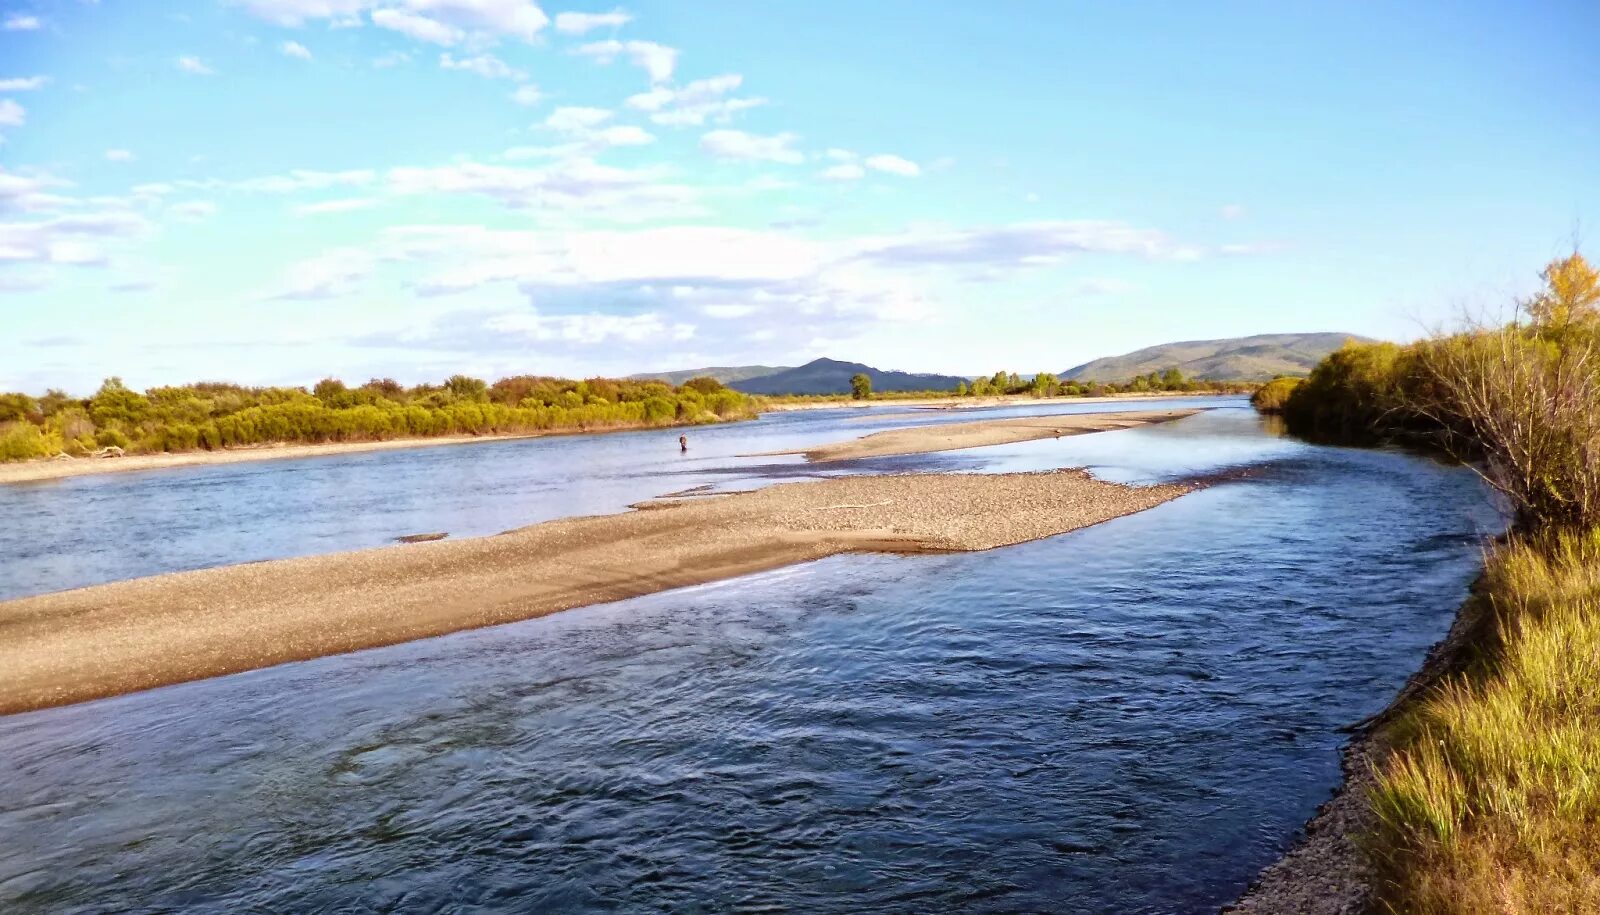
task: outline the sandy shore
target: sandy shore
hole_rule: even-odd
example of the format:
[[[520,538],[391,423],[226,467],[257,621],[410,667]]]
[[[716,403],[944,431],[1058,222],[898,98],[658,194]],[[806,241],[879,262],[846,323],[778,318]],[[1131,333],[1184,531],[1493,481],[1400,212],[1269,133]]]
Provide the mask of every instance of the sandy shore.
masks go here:
[[[1078,470],[1035,474],[866,476],[787,484],[727,496],[647,503],[632,513],[558,520],[486,538],[434,542],[158,576],[0,603],[0,713],[18,712],[512,621],[851,552],[917,552],[980,550],[1047,537],[1152,507],[1190,491],[1181,485],[1133,488],[1097,481]]]
[[[213,451],[130,455],[118,458],[80,458],[0,463],[0,485],[42,481],[105,473],[130,472],[280,459],[304,458],[366,452],[502,441],[569,433],[541,433],[510,435],[448,436],[367,442],[269,445]]]
[[[1156,411],[1134,411],[1094,414],[1075,414],[990,420],[889,430],[800,452],[779,452],[786,454],[802,453],[811,462],[825,462],[964,449],[1123,429],[1184,418],[1201,411],[1197,409]]]

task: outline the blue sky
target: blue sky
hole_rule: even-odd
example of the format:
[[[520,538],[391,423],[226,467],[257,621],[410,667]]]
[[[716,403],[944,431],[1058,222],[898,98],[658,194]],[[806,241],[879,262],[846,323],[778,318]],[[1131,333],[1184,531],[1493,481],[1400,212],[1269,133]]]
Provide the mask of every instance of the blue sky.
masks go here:
[[[821,354],[903,369],[963,373],[1050,370],[1157,342],[1264,332],[1335,330],[1403,340],[1466,310],[1498,309],[1529,289],[1541,264],[1579,240],[1591,250],[1600,208],[1600,3],[1062,2],[979,4],[792,2],[542,6],[532,0],[237,0],[178,3],[0,1],[0,389],[89,391],[110,373],[138,386],[208,379],[303,385],[327,374],[423,381],[454,373],[613,374],[711,364],[797,363]]]

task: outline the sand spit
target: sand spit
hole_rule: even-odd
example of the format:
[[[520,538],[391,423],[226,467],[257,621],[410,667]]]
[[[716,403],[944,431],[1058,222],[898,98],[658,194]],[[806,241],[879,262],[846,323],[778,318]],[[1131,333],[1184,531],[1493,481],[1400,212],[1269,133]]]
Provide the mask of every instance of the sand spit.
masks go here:
[[[826,462],[947,451],[1130,428],[1142,425],[1173,421],[1202,411],[1196,409],[1155,411],[1132,411],[1092,414],[1070,414],[986,420],[889,430],[801,452],[778,452],[786,454],[802,453],[810,462]]]
[[[905,553],[982,550],[1055,535],[1156,506],[1195,488],[1186,484],[1134,488],[1098,481],[1080,470],[1026,474],[865,476],[786,484],[725,496],[644,503],[631,513],[557,520],[486,538],[425,543],[179,573],[0,602],[0,714],[24,711],[522,619],[803,562],[845,552]]]

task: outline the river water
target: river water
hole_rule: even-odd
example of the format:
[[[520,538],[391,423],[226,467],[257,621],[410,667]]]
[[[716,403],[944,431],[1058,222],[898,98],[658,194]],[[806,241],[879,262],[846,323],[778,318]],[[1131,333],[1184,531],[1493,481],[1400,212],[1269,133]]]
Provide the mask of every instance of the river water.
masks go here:
[[[1235,896],[1337,785],[1340,728],[1380,709],[1447,626],[1479,564],[1479,538],[1501,524],[1469,473],[1401,454],[1315,447],[1271,436],[1250,412],[1232,403],[1172,425],[833,469],[995,471],[1086,463],[1105,477],[1139,482],[1242,467],[1238,476],[1150,511],[1051,539],[983,553],[916,557],[853,556],[477,631],[0,719],[0,911],[1209,912]],[[223,468],[262,500],[287,500],[302,515],[193,520],[195,544],[236,528],[237,545],[190,546],[179,561],[110,536],[117,574],[99,568],[85,531],[60,535],[78,579],[7,573],[14,593],[148,569],[365,544],[415,529],[481,533],[565,511],[486,469],[526,442],[337,458],[351,466]],[[682,485],[633,469],[621,436],[564,440],[596,478],[552,489],[589,512],[691,485],[742,486],[816,471],[785,459],[732,459],[729,454],[837,438],[901,420],[835,416],[690,432],[696,460],[670,472]],[[29,490],[81,493],[124,487],[126,517],[182,511],[165,487],[209,486],[177,473]],[[326,510],[279,490],[324,473]],[[444,493],[398,495],[421,479],[456,482]],[[311,541],[269,532],[300,523],[321,533]],[[677,437],[640,435],[634,441],[663,447]],[[446,518],[417,505],[456,506]]]

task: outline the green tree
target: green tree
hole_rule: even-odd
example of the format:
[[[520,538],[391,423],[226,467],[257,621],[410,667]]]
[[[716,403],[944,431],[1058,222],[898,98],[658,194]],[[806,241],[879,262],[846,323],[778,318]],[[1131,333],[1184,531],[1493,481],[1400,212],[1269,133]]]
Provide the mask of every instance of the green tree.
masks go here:
[[[969,391],[966,381],[963,380],[958,382],[956,389],[956,395],[959,397],[964,397],[968,395]]]
[[[684,382],[680,387],[695,391],[702,395],[712,395],[725,390],[725,385],[717,379],[707,376],[698,376]],[[854,385],[854,378],[851,383]]]
[[[444,387],[456,400],[478,403],[488,402],[488,386],[483,380],[459,374],[446,379]]]
[[[1165,390],[1171,391],[1180,390],[1184,387],[1186,381],[1182,372],[1176,367],[1171,367],[1161,374],[1160,381],[1161,387]]]
[[[119,377],[114,376],[105,380],[100,388],[90,400],[90,415],[96,425],[102,427],[121,427],[131,430],[150,415],[151,403],[146,397],[127,388]]]
[[[850,380],[852,398],[856,400],[864,400],[870,398],[872,391],[872,385],[870,377],[863,373],[855,373]]]

